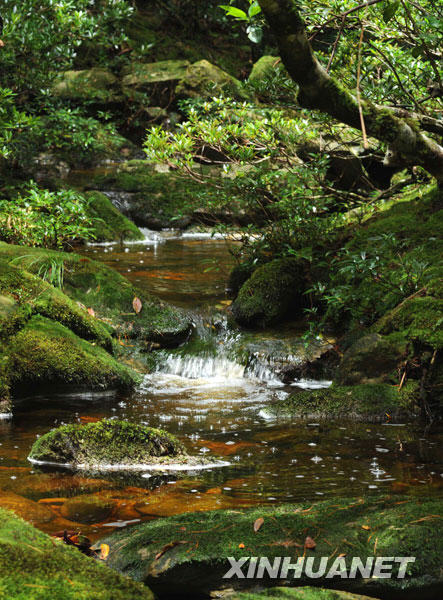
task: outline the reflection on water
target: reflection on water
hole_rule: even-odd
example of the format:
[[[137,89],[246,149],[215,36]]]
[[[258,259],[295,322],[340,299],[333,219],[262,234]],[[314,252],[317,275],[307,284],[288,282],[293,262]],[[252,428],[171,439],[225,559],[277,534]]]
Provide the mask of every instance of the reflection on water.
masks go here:
[[[234,350],[250,342],[255,352],[273,342],[272,333],[263,338],[205,327],[206,316],[224,297],[225,273],[231,260],[225,241],[171,239],[156,246],[142,246],[89,248],[87,252],[118,268],[147,289],[187,307],[199,307],[198,342],[193,341],[184,349],[163,354],[156,371],[146,376],[139,390],[126,397],[110,393],[55,393],[51,396],[33,396],[16,403],[12,421],[0,421],[0,504],[11,508],[46,531],[80,529],[95,539],[112,529],[148,519],[189,511],[320,499],[345,493],[351,495],[384,491],[418,494],[438,493],[442,481],[443,467],[438,450],[443,437],[439,431],[424,432],[419,425],[293,422],[265,421],[259,413],[273,397],[285,395],[295,388],[284,385],[270,368],[241,365]],[[149,471],[137,473],[76,473],[39,469],[27,462],[26,457],[35,438],[54,426],[69,422],[90,422],[104,417],[116,417],[164,428],[180,437],[192,454],[226,460],[230,466],[193,473],[176,473],[163,476]],[[208,257],[216,257],[222,270],[203,273]],[[292,339],[291,352],[299,352],[297,339]],[[285,345],[295,332],[287,327]],[[304,387],[321,384],[307,381],[299,383]]]

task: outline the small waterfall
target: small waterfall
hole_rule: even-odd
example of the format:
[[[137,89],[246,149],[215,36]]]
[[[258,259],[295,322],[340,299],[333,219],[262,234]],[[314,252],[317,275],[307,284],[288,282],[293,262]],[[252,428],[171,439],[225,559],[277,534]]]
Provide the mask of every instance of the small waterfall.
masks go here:
[[[230,380],[243,378],[245,374],[245,367],[223,356],[211,356],[207,355],[201,356],[195,356],[169,355],[161,368],[161,372],[190,379],[206,379],[213,378]]]

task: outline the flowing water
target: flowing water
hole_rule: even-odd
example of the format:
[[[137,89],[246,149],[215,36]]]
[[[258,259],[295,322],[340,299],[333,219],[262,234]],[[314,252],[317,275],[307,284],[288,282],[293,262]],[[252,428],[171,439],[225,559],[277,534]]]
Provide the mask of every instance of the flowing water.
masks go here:
[[[84,253],[117,269],[140,287],[190,311],[196,328],[192,339],[182,348],[159,352],[155,369],[147,375],[139,389],[130,395],[120,396],[113,393],[58,393],[34,395],[16,402],[13,419],[0,422],[0,504],[16,509],[42,529],[51,532],[66,528],[81,531],[95,539],[118,527],[148,519],[189,511],[302,501],[312,501],[337,495],[369,494],[384,491],[426,495],[438,493],[442,480],[441,431],[426,430],[418,424],[364,424],[340,422],[292,422],[266,420],[262,411],[271,399],[290,393],[295,387],[322,387],[329,383],[301,381],[286,386],[279,378],[278,367],[282,360],[297,361],[305,352],[300,339],[302,328],[297,322],[261,335],[242,332],[227,325],[226,279],[232,262],[228,241],[192,234],[181,236],[174,232],[147,232],[147,240],[139,244],[91,246]],[[207,470],[163,476],[147,471],[129,475],[121,473],[76,473],[37,468],[26,461],[34,439],[54,426],[69,422],[90,422],[104,417],[116,417],[164,428],[181,437],[190,453],[225,460],[226,466]],[[90,495],[103,499],[101,509],[73,509],[71,498]]]

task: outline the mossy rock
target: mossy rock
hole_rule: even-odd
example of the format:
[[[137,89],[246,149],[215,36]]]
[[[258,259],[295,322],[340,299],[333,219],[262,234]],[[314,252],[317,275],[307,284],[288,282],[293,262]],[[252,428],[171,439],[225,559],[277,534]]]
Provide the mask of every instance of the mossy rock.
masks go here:
[[[87,524],[98,523],[104,521],[111,516],[115,507],[115,503],[111,500],[106,498],[93,495],[91,496],[85,495],[67,499],[61,507],[60,512],[61,516],[70,521]]]
[[[96,176],[84,182],[87,186],[102,190],[117,192],[124,192],[131,195],[125,208],[125,215],[138,226],[157,230],[170,227],[179,228],[186,228],[192,220],[193,212],[206,201],[210,201],[214,192],[204,189],[199,183],[171,172],[158,172],[150,162],[145,160],[134,160],[119,164],[118,168]],[[201,199],[204,192],[205,200]]]
[[[252,275],[256,267],[250,264],[240,263],[235,265],[229,275],[227,286],[230,292],[233,296],[237,296],[240,289]]]
[[[16,335],[10,338],[4,352],[9,358],[11,388],[18,391],[36,384],[43,386],[56,385],[82,386],[94,389],[126,389],[131,388],[140,381],[140,376],[127,366],[119,362],[104,349],[79,337],[65,326],[55,321],[37,315],[32,317]]]
[[[390,334],[394,332],[400,332],[409,339],[422,345],[427,345],[437,350],[443,349],[443,299],[430,296],[418,297],[420,296],[408,299],[400,304],[381,318],[373,327],[374,330],[383,334]]]
[[[222,69],[206,60],[201,60],[189,66],[176,88],[176,93],[178,97],[195,98],[210,98],[223,94],[239,100],[248,100],[248,95],[241,82]]]
[[[276,259],[257,268],[252,275],[243,285],[232,307],[232,312],[235,319],[240,325],[247,327],[265,327],[282,321],[288,318],[296,318],[302,316],[303,294],[305,290],[305,282],[303,265],[298,259],[288,258]]]
[[[126,217],[113,205],[111,201],[106,195],[96,191],[85,194],[89,201],[87,211],[92,220],[93,231],[96,241],[103,242],[129,240],[143,240],[144,236],[137,226]]]
[[[20,266],[29,272],[39,273],[39,261],[61,260],[64,265],[63,293],[81,305],[93,309],[96,317],[106,321],[114,331],[133,337],[137,337],[148,342],[154,342],[164,346],[176,346],[186,340],[192,328],[192,324],[185,313],[153,297],[141,292],[126,279],[116,271],[99,262],[81,256],[75,253],[67,253],[44,249],[10,245],[0,242],[0,260],[10,261],[20,256]],[[136,296],[142,301],[141,311],[137,314],[133,308],[133,301]]]
[[[420,416],[420,390],[419,382],[415,380],[409,380],[400,390],[395,386],[383,383],[370,383],[348,386],[333,385],[327,389],[307,390],[296,392],[283,399],[272,402],[263,410],[263,414],[269,418],[279,417],[286,418],[325,419],[343,419],[373,422],[382,422]]]
[[[89,315],[87,311],[72,300],[59,289],[51,285],[40,277],[29,272],[22,267],[26,261],[31,261],[33,269],[38,272],[48,271],[53,268],[58,254],[49,256],[44,253],[25,254],[26,248],[20,247],[24,254],[23,260],[19,255],[12,263],[0,258],[0,339],[6,339],[20,330],[33,315],[38,314],[58,322],[70,329],[80,337],[98,344],[108,350],[112,350],[112,342],[109,328]],[[61,266],[61,262],[57,261],[57,266]]]
[[[121,93],[115,94],[118,89],[118,80],[111,72],[105,69],[95,67],[87,70],[73,70],[60,73],[52,88],[53,95],[61,98],[82,101],[92,101],[102,103],[112,102],[121,99]]]
[[[267,55],[263,56],[254,63],[253,67],[248,79],[248,82],[253,83],[258,82],[262,82],[273,75],[276,71],[276,67],[281,61],[280,57],[274,56]]]
[[[376,600],[376,599],[340,590],[331,590],[314,587],[307,587],[303,586],[298,588],[281,587],[277,587],[255,592],[239,592],[231,596],[227,596],[227,600],[263,600],[269,598],[275,600]]]
[[[144,582],[160,597],[171,598],[180,596],[185,588],[189,596],[208,597],[210,591],[226,588],[242,589],[249,588],[258,583],[262,586],[275,586],[276,580],[265,576],[259,580],[223,577],[231,568],[228,558],[267,557],[271,564],[276,557],[290,556],[294,562],[298,556],[315,557],[329,557],[327,571],[338,557],[345,557],[348,568],[353,557],[359,557],[364,563],[368,557],[374,557],[374,541],[377,540],[376,556],[389,557],[415,557],[415,562],[408,565],[405,578],[339,579],[339,586],[346,591],[373,596],[432,599],[442,584],[441,555],[443,539],[435,533],[441,522],[440,512],[441,502],[437,499],[381,496],[354,498],[334,498],[328,501],[295,505],[287,504],[276,507],[259,507],[247,510],[223,510],[183,514],[134,526],[114,534],[103,541],[110,546],[109,565],[122,573]],[[290,576],[279,580],[280,585],[310,585],[313,581],[303,575],[295,580]],[[315,582],[322,587],[337,587],[337,580],[323,577]],[[316,550],[303,549],[306,535],[315,540]],[[254,532],[254,524],[260,517],[264,522],[258,531]]]
[[[408,342],[403,334],[392,334],[388,336],[383,336],[376,333],[372,333],[364,336],[357,341],[344,353],[338,369],[336,380],[340,385],[350,385],[360,383],[379,383],[387,381],[393,383],[398,382],[398,375],[397,368],[407,360],[409,352]]]
[[[176,438],[165,431],[123,421],[111,420],[103,420],[99,422],[83,425],[75,424],[65,425],[52,430],[37,439],[33,445],[29,457],[30,461],[59,464],[73,467],[96,468],[106,465],[110,465],[130,468],[138,465],[152,463],[170,458],[186,457],[186,453],[182,444]]]
[[[187,69],[190,65],[189,61],[185,60],[166,60],[152,63],[146,63],[132,62],[125,74],[122,80],[122,84],[124,88],[135,88],[141,90],[149,91],[153,84],[172,82],[176,82],[182,79],[185,75]]]
[[[7,600],[74,600],[153,600],[153,595],[148,588],[122,576],[99,561],[86,557],[77,550],[62,543],[39,531],[7,510],[0,507],[0,595]]]

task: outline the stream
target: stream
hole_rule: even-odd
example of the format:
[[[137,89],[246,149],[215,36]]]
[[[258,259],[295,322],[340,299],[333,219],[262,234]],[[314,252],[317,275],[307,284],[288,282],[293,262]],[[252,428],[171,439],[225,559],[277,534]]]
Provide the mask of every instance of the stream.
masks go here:
[[[180,349],[159,351],[156,366],[134,393],[124,396],[113,393],[40,393],[20,399],[15,403],[13,419],[0,422],[0,504],[21,506],[33,523],[44,531],[53,532],[64,528],[79,530],[96,540],[114,529],[145,520],[184,512],[325,499],[335,495],[375,494],[381,492],[431,495],[438,492],[443,480],[443,465],[436,448],[442,441],[442,430],[427,431],[421,424],[364,424],[342,422],[307,422],[268,420],[262,412],[268,402],[299,387],[327,387],[328,382],[300,381],[287,385],[280,380],[273,356],[295,360],[306,352],[301,339],[304,327],[299,323],[290,323],[281,328],[260,333],[243,332],[228,325],[226,282],[233,260],[229,252],[230,241],[197,234],[146,232],[146,240],[140,243],[89,246],[81,252],[118,270],[141,288],[190,312],[195,325],[193,337]],[[174,473],[164,476],[153,473],[79,473],[35,468],[26,459],[34,439],[56,425],[71,422],[90,422],[105,417],[116,417],[163,428],[180,437],[190,453],[221,459],[228,464],[222,467],[187,473]],[[103,506],[95,512],[72,512],[69,499],[93,493]]]

